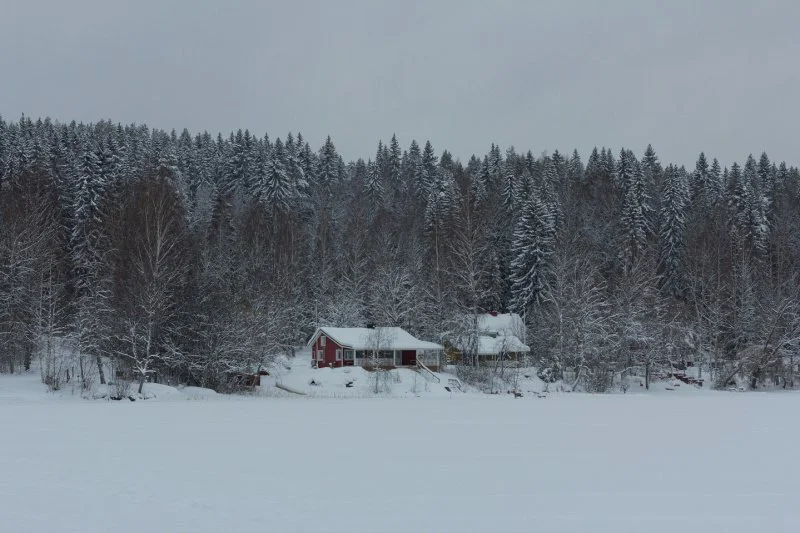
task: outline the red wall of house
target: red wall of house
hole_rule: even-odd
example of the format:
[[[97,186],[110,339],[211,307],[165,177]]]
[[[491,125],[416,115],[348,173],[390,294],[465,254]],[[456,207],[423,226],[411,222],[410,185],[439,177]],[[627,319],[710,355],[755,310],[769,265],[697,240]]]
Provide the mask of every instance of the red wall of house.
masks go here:
[[[320,345],[323,334],[318,337],[313,346],[315,354],[320,349],[324,349],[324,362],[320,363],[318,359],[317,362],[318,366],[329,366],[332,362],[334,366],[342,366],[343,361],[336,361],[336,349],[342,348],[337,344],[328,336],[326,340],[326,344],[324,348]]]

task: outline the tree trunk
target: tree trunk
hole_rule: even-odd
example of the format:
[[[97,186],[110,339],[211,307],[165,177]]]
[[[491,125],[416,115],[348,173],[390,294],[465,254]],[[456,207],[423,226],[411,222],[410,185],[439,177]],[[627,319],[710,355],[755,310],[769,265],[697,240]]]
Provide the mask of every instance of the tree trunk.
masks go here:
[[[84,357],[81,355],[79,358],[79,365],[81,380],[81,388],[84,390],[88,388],[87,385],[84,369]]]
[[[143,373],[141,373],[139,381],[138,390],[138,394],[142,394],[143,390],[143,386],[145,382],[145,374]]]
[[[580,365],[577,369],[575,377],[571,386],[571,390],[574,392],[581,378],[582,373],[583,369]]]
[[[101,357],[102,356],[98,355],[96,357],[96,362],[98,369],[100,384],[106,384],[106,381],[102,362]]]

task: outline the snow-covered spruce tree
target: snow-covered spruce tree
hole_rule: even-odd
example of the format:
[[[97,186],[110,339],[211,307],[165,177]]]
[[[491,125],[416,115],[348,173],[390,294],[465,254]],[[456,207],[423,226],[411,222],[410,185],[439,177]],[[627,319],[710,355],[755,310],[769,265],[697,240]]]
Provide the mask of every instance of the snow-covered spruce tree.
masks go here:
[[[727,189],[726,191],[731,235],[734,245],[741,253],[746,250],[748,241],[751,237],[749,220],[750,192],[749,188],[742,175],[741,169],[738,163],[734,163],[731,168],[727,178]]]
[[[402,155],[400,146],[395,134],[393,134],[389,144],[388,158],[387,162],[389,183],[395,192],[399,190],[401,185],[401,157]]]
[[[709,200],[711,204],[717,206],[724,202],[725,184],[723,180],[721,167],[719,161],[714,157],[708,175],[708,186]]]
[[[259,191],[259,198],[268,211],[279,213],[286,212],[289,208],[292,197],[292,183],[287,168],[286,155],[282,141],[279,137],[275,142],[272,150],[268,156],[262,173]]]
[[[303,199],[307,198],[309,191],[309,184],[300,154],[302,147],[295,141],[290,132],[287,136],[287,140],[285,144],[286,150],[286,165],[289,178],[289,183],[290,195],[296,208],[298,202],[302,202]]]
[[[443,280],[445,268],[444,255],[448,225],[455,201],[455,186],[452,174],[442,169],[437,169],[437,178],[431,189],[424,212],[425,228],[428,238],[429,245],[428,249],[430,254],[433,271],[431,277],[434,281],[434,299],[438,307],[442,307],[444,293]]]
[[[687,181],[684,174],[672,165],[666,168],[661,213],[661,222],[660,239],[661,243],[660,258],[661,285],[662,289],[672,296],[683,297],[686,288],[685,284],[686,210],[688,195]]]
[[[694,172],[691,177],[690,194],[692,204],[695,210],[705,211],[711,203],[712,196],[710,182],[710,172],[708,163],[705,154],[701,152],[696,163]]]
[[[296,143],[297,145],[297,163],[303,174],[305,191],[303,191],[303,196],[307,197],[311,196],[311,191],[314,186],[318,184],[317,179],[318,160],[316,155],[311,149],[309,143],[305,142],[301,134],[298,134]]]
[[[323,190],[330,194],[331,187],[340,180],[340,157],[329,135],[319,153],[317,168],[316,181]]]
[[[660,196],[658,193],[662,187],[663,175],[663,168],[652,145],[648,144],[640,164],[643,177],[642,185],[643,205],[644,213],[649,227],[657,227],[657,219],[660,209]]]
[[[6,171],[9,138],[7,124],[3,119],[1,114],[0,116],[0,191],[2,191],[4,179]]]
[[[503,178],[503,205],[510,214],[519,204],[520,182],[520,178],[514,173],[514,169],[507,165],[505,170],[505,174]]]
[[[226,180],[230,187],[230,191],[252,189],[256,169],[255,164],[256,152],[254,143],[249,131],[238,130],[235,136],[231,135],[230,144],[230,153],[229,153],[226,168]]]
[[[492,143],[489,154],[488,163],[489,161],[489,171],[493,180],[498,180],[500,177],[503,170],[503,156],[499,145]]]
[[[575,186],[583,183],[584,179],[584,170],[580,155],[576,149],[575,149],[567,164],[567,177],[572,186]]]
[[[524,314],[535,305],[542,302],[547,296],[549,284],[549,260],[555,245],[555,224],[552,211],[544,202],[539,191],[534,191],[524,206],[514,230],[511,252],[512,256],[511,267],[511,307],[517,312]]]
[[[602,163],[600,157],[600,153],[595,145],[587,161],[585,172],[585,177],[587,182],[592,183],[597,182],[601,177],[601,167]]]
[[[768,214],[770,210],[770,197],[764,192],[764,187],[759,176],[757,164],[751,153],[747,159],[743,169],[742,177],[749,191],[748,219],[750,242],[754,256],[759,261],[765,258],[768,243],[769,229],[769,223]]]
[[[645,213],[647,209],[646,197],[644,193],[643,173],[632,152],[623,150],[620,155],[617,174],[622,191],[622,207],[620,215],[620,237],[619,258],[622,264],[623,272],[627,272],[641,255],[647,244],[648,227]]]
[[[367,165],[367,177],[364,186],[365,199],[374,214],[379,208],[383,207],[384,201],[384,189],[380,172],[380,166],[375,162],[369,161]]]
[[[611,149],[602,148],[600,156],[601,156],[601,178],[607,182],[618,184],[618,178],[616,170],[617,164],[614,159],[614,157]]]
[[[426,196],[430,193],[431,188],[436,181],[438,172],[437,163],[438,162],[432,145],[429,140],[427,140],[422,153],[422,179],[420,184],[423,188],[421,192],[424,192]]]
[[[774,169],[766,152],[762,152],[758,162],[757,171],[760,187],[764,195],[768,197],[772,202],[774,196],[776,181],[776,169]]]
[[[101,356],[105,339],[110,295],[108,283],[108,248],[103,209],[107,202],[106,198],[107,188],[96,153],[96,147],[87,139],[83,145],[83,150],[77,169],[77,176],[73,177],[72,210],[72,220],[70,244],[76,311],[74,326],[74,335],[77,343],[84,388],[88,387],[88,369],[84,368],[84,357],[95,358],[101,384],[106,382]]]
[[[418,199],[425,200],[427,196],[427,183],[423,165],[422,152],[416,140],[412,140],[406,158],[406,164],[409,184],[414,194]]]

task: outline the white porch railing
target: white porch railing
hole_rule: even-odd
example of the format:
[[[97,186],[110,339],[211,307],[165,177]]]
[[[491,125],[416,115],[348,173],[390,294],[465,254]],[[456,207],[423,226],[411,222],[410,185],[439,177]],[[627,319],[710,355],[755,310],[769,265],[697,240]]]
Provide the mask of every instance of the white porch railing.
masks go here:
[[[440,378],[424,364],[421,357],[417,357],[416,362],[416,366],[418,371],[425,379],[439,383],[441,382]]]

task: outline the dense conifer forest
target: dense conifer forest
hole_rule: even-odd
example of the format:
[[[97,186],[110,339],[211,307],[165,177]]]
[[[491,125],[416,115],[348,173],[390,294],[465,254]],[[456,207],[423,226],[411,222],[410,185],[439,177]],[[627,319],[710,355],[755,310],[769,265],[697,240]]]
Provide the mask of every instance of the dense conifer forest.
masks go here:
[[[651,379],[686,361],[700,367],[714,385],[723,387],[736,377],[752,388],[797,386],[800,351],[800,172],[763,154],[744,155],[741,161],[720,161],[700,151],[693,169],[660,161],[653,146],[597,148],[588,154],[538,148],[535,152],[490,144],[487,154],[463,160],[425,141],[402,147],[394,136],[369,148],[369,160],[344,161],[331,138],[314,148],[299,134],[273,138],[240,130],[227,136],[156,130],[140,125],[64,123],[26,117],[0,122],[0,372],[29,367],[34,353],[51,354],[56,343],[70,342],[79,368],[98,367],[109,359],[141,376],[154,372],[186,382],[225,390],[230,373],[254,370],[305,342],[318,325],[356,326],[371,324],[403,327],[422,338],[465,346],[459,365],[465,378],[478,381],[497,368],[474,368],[475,314],[489,311],[516,312],[524,317],[533,365],[544,380],[561,381],[575,390],[606,391],[618,386],[631,372]],[[59,374],[47,368],[46,381]]]

